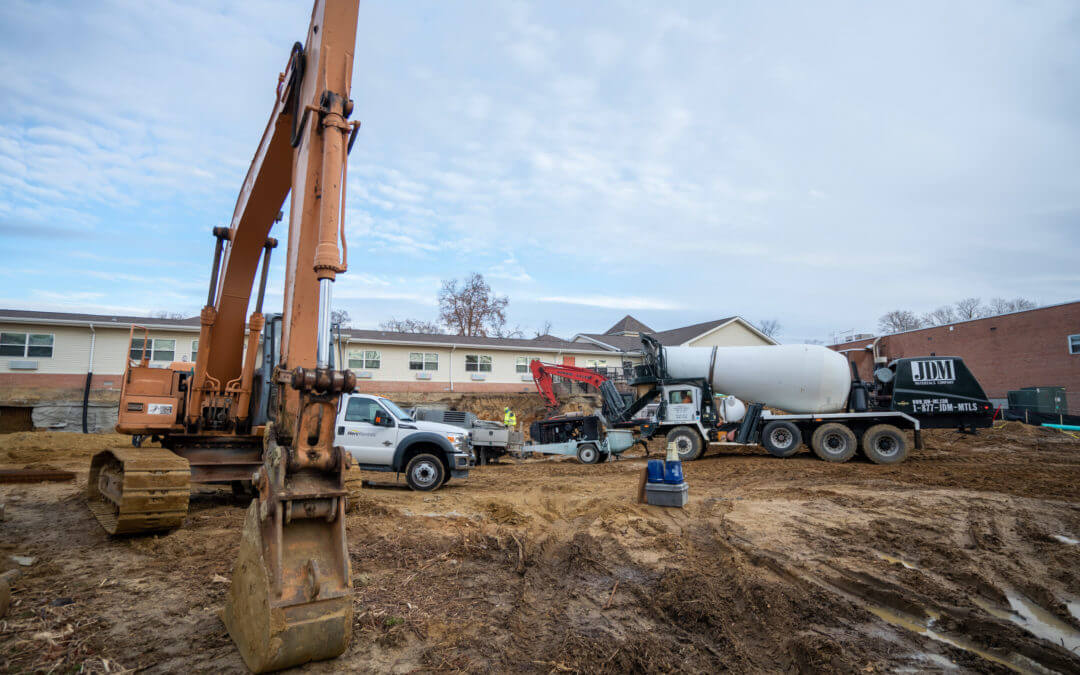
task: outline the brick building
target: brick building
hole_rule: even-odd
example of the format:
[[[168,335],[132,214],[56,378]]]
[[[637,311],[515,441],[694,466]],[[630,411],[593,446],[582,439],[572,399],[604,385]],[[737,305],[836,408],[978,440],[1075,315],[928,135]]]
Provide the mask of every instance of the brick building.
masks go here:
[[[863,380],[870,377],[875,347],[878,355],[890,359],[917,356],[954,356],[962,358],[983,387],[987,395],[997,403],[1005,404],[1008,391],[1030,386],[1060,386],[1066,389],[1069,414],[1080,414],[1080,301],[869,338],[856,339],[830,346],[851,358],[858,366]]]

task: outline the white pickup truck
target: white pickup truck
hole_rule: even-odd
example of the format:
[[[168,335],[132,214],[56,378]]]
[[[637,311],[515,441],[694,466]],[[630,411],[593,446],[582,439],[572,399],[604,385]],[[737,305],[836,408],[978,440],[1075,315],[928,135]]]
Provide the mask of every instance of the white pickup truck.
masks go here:
[[[470,460],[468,432],[461,428],[445,424],[415,420],[388,399],[370,394],[350,394],[343,397],[336,423],[335,443],[345,449],[363,470],[405,473],[407,483],[413,490],[428,491],[439,488],[451,478],[467,478]]]

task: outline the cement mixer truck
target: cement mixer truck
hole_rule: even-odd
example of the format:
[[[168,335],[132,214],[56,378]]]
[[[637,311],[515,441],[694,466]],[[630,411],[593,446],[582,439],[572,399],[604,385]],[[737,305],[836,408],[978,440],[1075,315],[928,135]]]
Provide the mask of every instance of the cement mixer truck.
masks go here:
[[[905,460],[909,446],[906,432],[911,431],[916,449],[921,447],[922,428],[955,428],[972,431],[992,424],[992,407],[981,387],[959,357],[902,358],[877,365],[871,382],[862,381],[856,369],[839,353],[817,345],[785,345],[750,347],[665,347],[649,336],[642,336],[644,362],[636,368],[630,383],[638,389],[638,399],[611,414],[607,422],[614,427],[637,426],[645,440],[663,434],[669,443],[674,443],[683,461],[698,459],[709,445],[761,445],[776,457],[790,457],[806,442],[818,457],[828,462],[845,462],[860,450],[872,463],[893,464]]]

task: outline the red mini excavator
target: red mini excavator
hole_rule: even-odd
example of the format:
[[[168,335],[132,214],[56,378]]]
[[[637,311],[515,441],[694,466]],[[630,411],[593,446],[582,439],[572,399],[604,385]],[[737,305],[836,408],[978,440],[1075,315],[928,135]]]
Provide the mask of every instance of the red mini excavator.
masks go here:
[[[530,369],[537,388],[547,407],[549,416],[555,413],[560,406],[553,389],[553,377],[559,377],[588,384],[599,390],[602,400],[602,411],[605,418],[611,425],[624,421],[627,406],[610,379],[594,370],[575,366],[546,363],[533,359],[530,363]]]

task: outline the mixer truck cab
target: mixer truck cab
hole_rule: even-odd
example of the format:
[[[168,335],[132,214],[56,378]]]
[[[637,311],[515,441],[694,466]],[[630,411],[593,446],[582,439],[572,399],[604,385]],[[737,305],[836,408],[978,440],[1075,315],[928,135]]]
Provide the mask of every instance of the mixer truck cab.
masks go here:
[[[427,491],[437,489],[452,478],[467,478],[470,460],[468,432],[460,427],[428,421],[415,420],[389,399],[369,394],[350,394],[343,398],[336,422],[335,444],[343,447],[362,470],[405,473],[407,483],[412,490]]]

